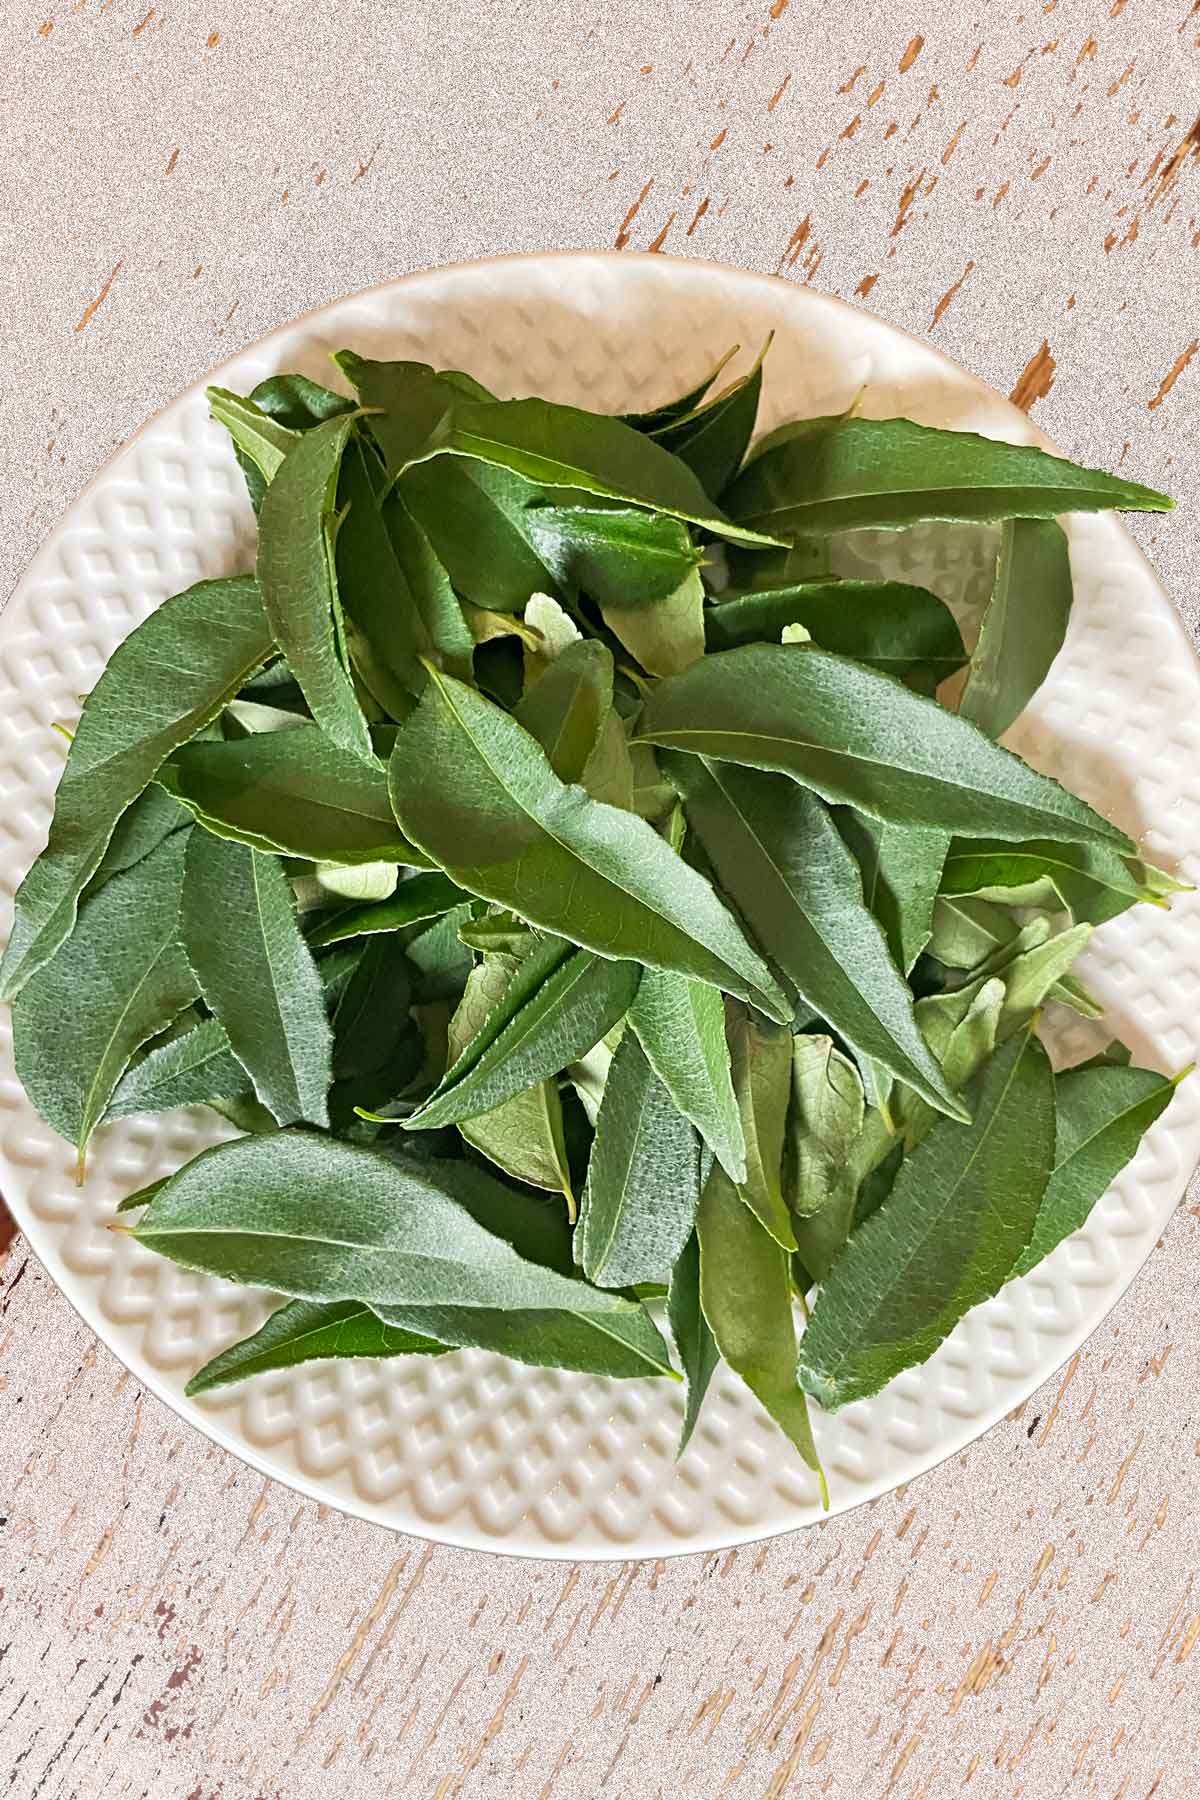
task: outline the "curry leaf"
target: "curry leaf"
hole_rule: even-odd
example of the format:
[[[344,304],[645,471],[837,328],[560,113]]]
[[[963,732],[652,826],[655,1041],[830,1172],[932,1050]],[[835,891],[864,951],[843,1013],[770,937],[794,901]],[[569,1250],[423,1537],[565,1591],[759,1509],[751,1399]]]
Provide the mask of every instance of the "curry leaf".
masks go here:
[[[735,1187],[742,1202],[752,1211],[776,1242],[789,1251],[796,1248],[792,1222],[782,1191],[782,1165],[791,1083],[791,1034],[786,1030],[762,1020],[743,1007],[730,1007],[728,1029],[732,1081],[739,1110],[745,1148],[746,1175]]]
[[[1148,1069],[1108,1064],[1069,1070],[1055,1077],[1055,1095],[1057,1132],[1054,1164],[1030,1238],[1011,1270],[1013,1277],[1025,1274],[1082,1225],[1122,1168],[1132,1159],[1146,1130],[1170,1103],[1178,1082]]]
[[[255,1333],[214,1356],[188,1382],[184,1391],[191,1397],[261,1374],[288,1369],[317,1359],[445,1354],[448,1347],[433,1339],[386,1324],[364,1302],[353,1300],[326,1303],[292,1300],[273,1313]]]
[[[565,783],[582,782],[612,707],[613,671],[612,655],[603,643],[580,639],[567,644],[530,685],[513,715],[543,747],[554,773]]]
[[[991,596],[957,710],[995,739],[1016,720],[1044,680],[1064,640],[1071,610],[1072,584],[1067,538],[1055,519],[1008,519],[1002,529]]]
[[[939,880],[950,841],[944,832],[888,825],[846,808],[835,812],[835,823],[860,866],[865,904],[882,926],[896,966],[907,976],[930,939]]]
[[[558,780],[537,742],[501,709],[464,685],[439,674],[400,732],[389,770],[393,806],[406,835],[437,862],[459,885],[609,958],[635,958],[649,966],[673,968],[749,998],[778,1017],[788,1009],[770,973],[704,879],[686,866],[644,820],[596,801]]]
[[[571,490],[645,508],[696,524],[735,542],[771,542],[771,535],[732,523],[709,498],[690,469],[656,442],[616,419],[535,398],[497,402],[456,404],[432,431],[429,441],[407,466],[444,455],[473,459],[504,468],[546,491]]]
[[[731,1076],[729,1048],[726,1039],[724,1002],[712,987],[672,972],[649,969],[644,972],[630,1008],[629,1021],[656,1076],[666,1088],[680,1113],[693,1125],[735,1182],[746,1180],[746,1145]]]
[[[864,904],[858,867],[819,799],[789,780],[698,758],[668,757],[666,765],[684,800],[688,816],[718,875],[765,951],[794,984],[802,999],[850,1044],[858,1056],[879,1063],[941,1110],[962,1114],[918,1032],[908,988],[892,960],[882,930]]]
[[[301,857],[314,862],[365,863],[380,861],[411,862],[415,855],[397,827],[388,796],[386,771],[381,765],[346,752],[312,724],[285,731],[261,734],[225,743],[196,742],[180,749],[161,769],[158,780],[209,831],[260,849]]]
[[[738,352],[740,345],[735,344],[720,357],[710,371],[694,386],[682,395],[647,411],[631,413],[621,415],[625,423],[647,433],[657,432],[697,408],[727,365]]]
[[[83,708],[59,786],[48,844],[17,892],[12,933],[0,967],[0,990],[9,1000],[54,953],[72,929],[81,892],[101,862],[119,819],[148,785],[167,756],[213,719],[271,653],[271,635],[253,579],[204,582],[166,601],[139,626],[114,653]]]
[[[337,533],[335,552],[338,593],[350,627],[351,643],[364,678],[373,696],[396,719],[404,718],[427,679],[419,657],[430,654],[434,646],[400,560],[384,515],[386,481],[377,459],[360,438],[349,441],[339,470],[338,503],[345,513]]]
[[[708,495],[719,498],[740,467],[753,435],[761,398],[763,362],[771,343],[770,335],[750,372],[719,395],[655,432],[656,440],[679,457],[694,471]]]
[[[887,821],[980,836],[1012,838],[1052,835],[1072,842],[1101,841],[1127,851],[1133,847],[1123,833],[1057,784],[992,742],[977,728],[875,671],[810,647],[752,645],[709,656],[654,688],[641,714],[636,736],[662,746],[785,773],[826,797]]]
[[[972,1089],[972,1123],[939,1120],[919,1147],[903,1162],[887,1202],[853,1233],[820,1292],[801,1343],[798,1370],[800,1384],[830,1412],[876,1392],[898,1373],[927,1359],[969,1309],[997,1293],[1031,1235],[1054,1160],[1054,1081],[1046,1055],[1037,1039],[1025,1031],[994,1056]]]
[[[786,1199],[793,1217],[796,1245],[803,1265],[814,1280],[823,1282],[855,1223],[861,1176],[859,1144],[864,1120],[864,1092],[857,1071],[826,1037],[800,1034],[793,1041],[792,1098],[784,1165]]]
[[[716,652],[751,642],[779,643],[782,630],[793,624],[803,625],[820,648],[850,658],[917,685],[927,692],[962,667],[966,657],[959,628],[949,608],[928,590],[897,582],[860,580],[814,580],[780,588],[722,594],[706,613],[707,646]]]
[[[86,1147],[135,1051],[173,1021],[197,996],[198,987],[179,940],[179,911],[185,852],[190,834],[176,832],[132,868],[113,877],[80,908],[76,928],[54,956],[25,983],[13,1007],[13,1052],[17,1072],[28,1096],[47,1123],[79,1148],[81,1175]]]
[[[311,933],[309,941],[314,948],[367,935],[396,932],[416,923],[442,916],[470,898],[441,872],[420,873],[400,884],[391,896],[377,902],[349,907]]]
[[[602,616],[614,634],[650,675],[661,676],[673,675],[705,655],[704,590],[698,569],[692,569],[675,590],[659,600],[636,600],[629,605],[610,602],[601,606]]]
[[[351,417],[339,414],[301,435],[289,452],[264,497],[261,510],[257,570],[265,612],[275,638],[301,688],[316,721],[340,747],[368,760],[372,755],[368,730],[346,665],[333,560],[334,507],[340,462],[352,428]]]
[[[575,1239],[575,1254],[590,1282],[612,1289],[661,1278],[675,1263],[693,1229],[699,1197],[699,1145],[695,1134],[654,1072],[634,1034],[627,1031],[616,1051],[601,1102]]]
[[[1048,519],[1065,512],[1111,509],[1168,510],[1172,501],[1148,488],[1072,464],[1029,445],[1010,445],[971,433],[942,430],[895,418],[878,420],[842,415],[785,426],[760,443],[752,460],[724,498],[731,514],[741,522],[774,535],[821,534],[859,528],[899,529],[920,520],[969,521],[1025,517]]]
[[[331,1040],[319,975],[296,922],[289,885],[277,860],[205,832],[193,832],[189,842],[181,911],[184,944],[207,1004],[225,1027],[231,1046],[250,1075],[256,1094],[282,1125],[304,1120],[320,1125],[328,1122],[327,1093],[331,1080]]]
[[[699,1242],[694,1230],[676,1261],[670,1277],[667,1308],[669,1323],[687,1385],[685,1404],[677,1455],[682,1455],[691,1438],[713,1373],[719,1361],[719,1353],[701,1307]]]
[[[522,1209],[523,1196],[465,1162],[399,1160],[304,1130],[286,1130],[267,1137],[239,1139],[203,1153],[178,1171],[156,1196],[134,1231],[139,1241],[186,1266],[311,1300],[362,1299],[391,1306],[561,1309],[591,1315],[627,1315],[638,1310],[631,1301],[523,1257],[500,1232]],[[486,1211],[487,1224],[476,1219],[476,1209]]]
[[[284,459],[297,440],[299,434],[266,412],[254,401],[217,386],[206,389],[212,418],[226,427],[238,452],[252,463],[262,479],[264,487],[272,481]]]
[[[1162,906],[1167,902],[1145,878],[1144,865],[1122,857],[1104,845],[1061,844],[1046,840],[1015,844],[965,840],[951,844],[940,883],[943,895],[966,896],[1009,905],[1032,905],[1029,895],[1046,879],[1077,922],[1101,924],[1140,901]]]
[[[543,561],[565,590],[582,589],[603,607],[625,608],[665,598],[679,587],[699,563],[701,554],[694,546],[686,526],[673,517],[628,507],[592,508],[568,505],[540,505],[528,511],[526,526]]]
[[[697,1221],[700,1256],[700,1287],[703,1312],[719,1351],[736,1374],[745,1382],[819,1479],[824,1503],[829,1500],[812,1432],[805,1396],[796,1379],[797,1351],[787,1253],[743,1202],[719,1165],[714,1165],[705,1185]]]
[[[494,1351],[519,1362],[617,1378],[674,1377],[665,1344],[647,1312],[639,1305],[601,1313],[556,1309],[397,1306],[381,1302],[378,1312],[387,1320],[417,1332],[428,1331],[448,1347],[474,1347]]]
[[[635,963],[609,961],[577,949],[558,962],[526,999],[524,981],[510,1000],[508,990],[486,1022],[482,1035],[490,1040],[477,1049],[478,1037],[469,1041],[434,1094],[404,1122],[411,1129],[429,1129],[475,1117],[552,1076],[592,1048],[625,1013],[635,993],[640,971]]]
[[[251,1092],[250,1078],[233,1051],[224,1028],[216,1017],[201,1019],[170,1041],[152,1048],[143,1059],[133,1064],[118,1083],[105,1114],[106,1120],[207,1102],[215,1098]]]

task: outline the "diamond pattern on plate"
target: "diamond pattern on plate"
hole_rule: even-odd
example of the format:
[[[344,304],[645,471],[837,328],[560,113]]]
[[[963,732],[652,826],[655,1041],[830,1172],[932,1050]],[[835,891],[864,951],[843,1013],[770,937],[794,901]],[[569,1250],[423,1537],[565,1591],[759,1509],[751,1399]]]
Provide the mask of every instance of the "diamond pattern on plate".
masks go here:
[[[39,1256],[87,1321],[139,1378],[203,1431],[267,1473],[356,1514],[448,1542],[552,1556],[651,1555],[714,1548],[800,1526],[819,1517],[815,1486],[750,1398],[729,1378],[715,1382],[687,1457],[673,1461],[680,1399],[663,1384],[621,1383],[526,1368],[474,1351],[420,1363],[316,1365],[191,1403],[181,1393],[192,1369],[267,1316],[269,1299],[176,1268],[105,1229],[118,1199],[217,1140],[223,1129],[198,1111],[120,1123],[99,1135],[86,1189],[74,1188],[71,1152],[36,1119],[14,1078],[7,1013],[0,1020],[0,1185]],[[689,384],[736,339],[746,361],[774,329],[763,424],[844,408],[865,384],[865,408],[1023,441],[1041,441],[1022,414],[937,353],[844,304],[776,280],[653,257],[570,255],[516,258],[428,273],[342,300],[255,344],[220,371],[222,383],[242,390],[286,367],[330,381],[329,351],[341,347],[468,368],[501,394],[537,393],[610,411],[655,404]],[[52,723],[69,720],[116,643],[165,596],[196,579],[251,566],[254,529],[232,458],[198,388],[179,397],[103,470],[40,551],[0,622],[0,893],[7,919],[12,891],[43,842],[63,753]],[[926,1367],[817,1427],[837,1509],[860,1504],[956,1451],[1024,1397],[1092,1331],[1147,1257],[1200,1152],[1200,1082],[1187,1084],[1087,1225],[1039,1270],[972,1314]],[[1183,873],[1200,836],[1200,676],[1182,627],[1139,553],[1113,519],[1076,518],[1070,531],[1078,601],[1067,642],[1050,681],[1011,741],[1042,768],[1064,778],[1141,839],[1152,859]],[[1200,897],[1182,895],[1168,920],[1141,908],[1101,929],[1082,969],[1139,1057],[1174,1069],[1194,1054],[1200,971]],[[922,578],[968,615],[987,589],[987,533],[944,531],[857,535],[840,546],[845,565]],[[1055,1021],[1057,1055],[1071,1061],[1103,1040],[1103,1030],[1070,1017]]]

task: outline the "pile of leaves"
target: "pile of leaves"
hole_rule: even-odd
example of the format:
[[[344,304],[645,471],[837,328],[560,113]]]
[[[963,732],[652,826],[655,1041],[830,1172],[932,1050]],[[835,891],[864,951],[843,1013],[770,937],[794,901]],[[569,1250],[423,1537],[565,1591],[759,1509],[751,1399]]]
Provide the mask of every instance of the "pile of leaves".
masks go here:
[[[1119,1046],[1056,1076],[1035,1029],[1045,1003],[1099,1012],[1070,969],[1094,927],[1140,900],[1162,906],[1173,886],[1109,820],[997,743],[1043,679],[1067,629],[1072,583],[1060,512],[1169,506],[1156,492],[1027,448],[855,413],[788,424],[750,450],[763,364],[710,399],[717,373],[656,412],[611,418],[536,399],[498,400],[465,374],[339,353],[354,399],[285,375],[242,397],[213,388],[259,517],[257,573],[202,583],[166,601],[120,646],[81,710],[47,845],[20,889],[0,984],[12,1007],[17,1068],[33,1105],[80,1153],[105,1120],[208,1102],[240,1132],[123,1204],[145,1209],[132,1234],[176,1262],[288,1297],[262,1328],[197,1373],[192,1393],[315,1357],[432,1355],[478,1345],[534,1365],[686,1381],[685,1445],[720,1356],[746,1382],[808,1464],[817,1467],[806,1396],[836,1410],[929,1356],[960,1318],[1080,1226],[1174,1088]],[[992,595],[971,653],[949,606],[924,587],[833,576],[830,550],[839,533],[1001,521]]]

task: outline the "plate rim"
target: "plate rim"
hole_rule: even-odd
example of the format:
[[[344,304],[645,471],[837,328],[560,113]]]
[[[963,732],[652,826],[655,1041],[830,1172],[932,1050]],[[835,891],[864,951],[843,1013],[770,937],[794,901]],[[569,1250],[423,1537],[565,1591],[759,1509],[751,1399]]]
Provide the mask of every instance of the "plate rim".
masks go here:
[[[1014,1406],[1011,1394],[998,1398],[941,1440],[934,1455],[914,1450],[893,1457],[885,1479],[822,1516],[723,1526],[720,1537],[681,1543],[657,1524],[625,1545],[575,1544],[570,1538],[533,1544],[490,1535],[470,1513],[435,1528],[427,1519],[396,1519],[394,1504],[340,1491],[337,1480],[310,1476],[296,1463],[284,1466],[224,1423],[223,1416],[196,1403],[148,1360],[132,1363],[110,1337],[104,1315],[91,1307],[85,1278],[64,1263],[51,1232],[25,1200],[4,1197],[34,1259],[80,1320],[130,1374],[184,1422],[256,1472],[346,1516],[426,1542],[488,1554],[536,1560],[599,1563],[694,1555],[761,1542],[852,1514],[939,1467],[992,1431]],[[789,281],[786,277],[699,257],[608,249],[561,248],[510,252],[431,265],[335,295],[271,327],[174,392],[103,457],[89,478],[59,513],[21,569],[0,611],[0,629],[9,605],[62,534],[75,511],[146,434],[176,408],[214,383],[235,364],[348,304],[397,291],[424,280],[526,266],[532,273],[563,262],[666,266],[791,293],[797,307],[849,313],[933,359],[1021,421],[1023,439],[1062,456],[1056,442],[995,387],[927,339],[842,296]],[[1025,1399],[1064,1368],[1108,1319],[1155,1253],[1153,1241],[1142,1260],[1126,1272],[1101,1313],[1088,1319],[1082,1333],[1055,1343],[1052,1359],[1030,1369]],[[1200,671],[1200,652],[1151,561],[1115,513],[1109,519],[1130,558],[1169,609],[1195,670]]]

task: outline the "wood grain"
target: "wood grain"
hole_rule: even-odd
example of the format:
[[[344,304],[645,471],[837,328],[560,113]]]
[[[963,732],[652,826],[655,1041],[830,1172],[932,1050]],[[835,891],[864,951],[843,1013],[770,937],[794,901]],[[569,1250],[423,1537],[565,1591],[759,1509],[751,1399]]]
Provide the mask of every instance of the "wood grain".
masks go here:
[[[0,340],[0,592],[105,455],[179,388],[270,327],[339,293],[427,264],[513,249],[616,244],[711,257],[840,292],[938,344],[1018,401],[1075,456],[1175,491],[1179,513],[1135,526],[1196,629],[1194,502],[1200,473],[1200,7],[1183,0],[1043,0],[977,10],[932,0],[917,12],[842,2],[680,0],[583,12],[535,0],[420,8],[403,0],[345,0],[338,8],[148,6],[140,0],[10,0],[3,17],[4,324]],[[624,1800],[977,1795],[1167,1800],[1200,1791],[1200,1443],[1192,1353],[1199,1204],[1181,1207],[1155,1256],[1107,1325],[1019,1414],[905,1492],[811,1532],[715,1557],[576,1567],[446,1551],[350,1522],[261,1479],[178,1422],[94,1343],[16,1239],[0,1267],[0,1756],[13,1800],[325,1800],[325,1796]]]

